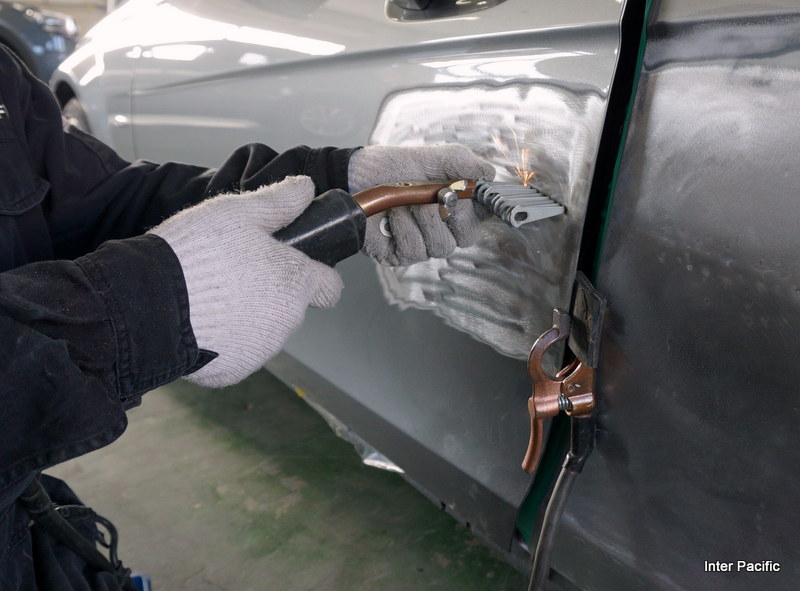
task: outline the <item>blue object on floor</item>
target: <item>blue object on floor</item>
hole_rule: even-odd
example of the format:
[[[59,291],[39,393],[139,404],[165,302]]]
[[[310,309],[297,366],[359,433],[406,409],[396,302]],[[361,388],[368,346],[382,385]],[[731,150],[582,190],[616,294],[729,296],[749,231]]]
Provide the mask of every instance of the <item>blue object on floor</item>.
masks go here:
[[[138,591],[152,591],[151,582],[149,575],[142,573],[136,573],[131,575],[131,578],[135,586]]]

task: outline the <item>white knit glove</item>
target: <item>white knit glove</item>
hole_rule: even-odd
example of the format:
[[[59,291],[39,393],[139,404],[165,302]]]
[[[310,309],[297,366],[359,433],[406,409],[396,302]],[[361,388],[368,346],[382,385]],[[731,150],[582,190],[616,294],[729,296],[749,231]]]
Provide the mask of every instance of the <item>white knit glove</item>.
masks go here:
[[[368,218],[364,248],[364,252],[382,264],[391,265],[406,265],[432,258],[443,258],[452,253],[456,246],[468,246],[476,241],[478,223],[489,215],[483,206],[472,200],[458,202],[447,222],[441,220],[437,205],[414,206],[395,208]],[[481,159],[466,147],[458,144],[446,144],[436,146],[416,147],[369,146],[354,152],[349,162],[348,179],[351,194],[373,186],[391,182],[448,179],[493,179],[496,171],[491,164]]]
[[[178,213],[150,231],[169,243],[180,261],[188,290],[191,324],[199,347],[219,353],[218,357],[185,379],[209,387],[220,387],[236,383],[262,367],[265,362],[280,351],[290,335],[301,325],[308,305],[321,308],[333,306],[340,296],[343,281],[335,270],[274,239],[271,234],[287,225],[306,209],[314,197],[314,184],[309,177],[297,176],[247,193],[219,195]]]

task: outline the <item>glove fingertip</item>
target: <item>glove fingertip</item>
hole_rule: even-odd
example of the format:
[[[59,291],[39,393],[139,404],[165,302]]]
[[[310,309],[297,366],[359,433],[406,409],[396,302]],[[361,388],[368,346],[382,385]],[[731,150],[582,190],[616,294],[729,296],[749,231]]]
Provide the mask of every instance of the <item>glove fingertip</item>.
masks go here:
[[[483,206],[472,201],[460,201],[456,206],[455,210],[446,223],[458,247],[465,247],[470,246],[476,242],[478,238],[478,227],[482,220],[487,218],[481,216],[485,213],[486,217],[491,215]]]
[[[388,215],[385,211],[367,218],[367,225],[365,235],[364,245],[362,251],[365,255],[370,257],[382,264],[388,264],[388,260],[393,250],[393,239],[387,223],[386,226],[386,233],[381,229],[384,221],[388,222]]]
[[[492,213],[487,207],[480,203],[476,200],[470,200],[472,205],[472,213],[474,213],[479,222],[486,220],[492,217]]]
[[[420,206],[411,206],[409,209],[415,220],[419,230],[425,251],[425,256],[418,256],[418,260],[423,260],[427,258],[444,258],[452,254],[457,244],[447,224],[441,220],[436,205],[422,205]],[[457,211],[460,204],[456,204]]]
[[[482,178],[488,180],[494,179],[496,173],[495,168],[491,163],[478,156],[475,152],[468,147],[462,144],[444,144],[442,156],[445,160],[442,164],[443,170],[449,178],[470,178],[475,179]]]
[[[402,264],[409,264],[428,259],[428,248],[425,229],[418,222],[413,212],[415,208],[413,206],[396,208],[389,211],[389,217],[393,235],[395,255]]]
[[[314,198],[315,188],[314,182],[310,177],[302,175],[288,177],[276,185],[276,190],[280,191],[287,205],[291,205],[301,208],[300,212],[307,207],[310,202]]]
[[[268,186],[267,190],[260,194],[264,197],[263,204],[268,215],[264,216],[264,227],[270,232],[283,228],[299,216],[310,204],[315,196],[315,186],[310,177],[300,175],[287,178],[273,185]]]
[[[317,278],[316,284],[316,288],[309,303],[310,306],[317,308],[329,308],[334,306],[340,298],[344,285],[340,274],[331,267],[318,263],[312,271]]]
[[[309,176],[305,175],[297,175],[295,176],[287,177],[284,182],[291,182],[296,188],[304,193],[313,192],[315,188],[313,181]]]
[[[485,180],[490,181],[494,180],[496,173],[496,168],[489,162],[484,160],[480,160],[479,166],[480,172],[480,178]]]

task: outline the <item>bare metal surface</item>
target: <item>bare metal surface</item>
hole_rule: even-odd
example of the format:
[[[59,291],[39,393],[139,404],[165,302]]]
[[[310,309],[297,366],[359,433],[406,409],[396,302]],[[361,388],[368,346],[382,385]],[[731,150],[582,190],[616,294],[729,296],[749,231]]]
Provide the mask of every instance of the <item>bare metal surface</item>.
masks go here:
[[[554,85],[511,85],[498,88],[486,87],[414,90],[396,94],[384,106],[372,137],[372,143],[412,145],[417,143],[464,142],[498,167],[498,180],[512,180],[514,162],[508,158],[522,146],[529,148],[529,167],[537,172],[531,184],[566,206],[567,214],[513,229],[498,219],[489,219],[481,224],[478,244],[458,251],[446,260],[433,260],[401,268],[377,268],[387,300],[403,308],[413,307],[432,311],[453,326],[490,345],[503,354],[525,360],[532,343],[549,324],[550,309],[568,306],[583,216],[604,107],[604,98],[600,92]],[[442,110],[430,105],[447,105]]]
[[[580,417],[587,417],[592,413],[595,407],[594,384],[594,369],[576,360],[559,373],[561,384],[561,392],[563,399],[567,401],[566,408],[561,409],[569,416]]]

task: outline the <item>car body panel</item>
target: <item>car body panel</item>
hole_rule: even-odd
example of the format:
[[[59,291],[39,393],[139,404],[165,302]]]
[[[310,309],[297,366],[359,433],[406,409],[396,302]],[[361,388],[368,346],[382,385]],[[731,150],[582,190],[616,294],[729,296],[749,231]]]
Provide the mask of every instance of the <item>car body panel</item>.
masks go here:
[[[383,101],[393,92],[410,88],[472,83],[505,84],[517,78],[575,81],[601,89],[608,85],[615,46],[607,39],[591,38],[597,7],[576,24],[574,14],[553,15],[540,3],[506,2],[475,17],[418,23],[396,23],[386,18],[383,4],[341,0],[310,3],[317,7],[300,16],[293,10],[283,14],[285,2],[238,2],[239,12],[225,2],[154,2],[150,19],[161,23],[153,38],[140,41],[142,56],[136,67],[133,113],[137,154],[157,159],[179,152],[194,160],[214,164],[236,146],[269,132],[277,149],[286,149],[299,142],[309,145],[359,145],[368,141]],[[564,39],[585,38],[586,51],[578,51]],[[496,63],[495,71],[475,69],[476,64]],[[617,13],[606,10],[604,23],[615,22]],[[203,145],[210,132],[216,137],[213,148]],[[181,32],[179,41],[168,41],[169,36],[178,28]],[[555,24],[559,30],[574,27],[572,33],[553,34]],[[192,152],[191,139],[201,139],[201,147]],[[192,100],[199,93],[208,98],[202,101]],[[540,41],[540,36],[549,30],[551,35]]]
[[[501,178],[512,179],[518,145],[533,146],[528,165],[537,169],[537,183],[568,208],[565,215],[513,230],[494,218],[483,223],[480,242],[448,259],[392,271],[359,256],[338,265],[347,287],[335,310],[313,311],[270,368],[300,389],[309,401],[397,465],[416,486],[502,552],[509,552],[515,537],[515,517],[532,481],[519,467],[528,439],[529,420],[525,404],[531,390],[523,358],[537,335],[549,326],[553,307],[568,307],[593,165],[617,53],[620,2],[508,0],[490,8],[454,18],[401,22],[387,18],[385,3],[348,0],[272,1],[132,0],[88,34],[90,39],[61,73],[59,81],[75,85],[95,131],[128,158],[167,159],[214,165],[243,142],[262,141],[280,150],[297,144],[350,146],[371,143],[413,145],[460,141],[499,166]],[[103,59],[105,72],[93,81],[86,73]]]
[[[85,34],[75,51],[60,65],[51,78],[50,85],[63,104],[71,97],[76,97],[82,106],[92,134],[115,149],[122,156],[129,159],[135,159],[132,131],[130,127],[132,79],[135,62],[141,55],[135,40],[134,31],[144,29],[149,25],[146,12],[139,11],[137,3],[128,1],[107,16]]]
[[[648,589],[653,591],[797,589],[800,578],[798,543],[797,470],[800,465],[797,393],[800,369],[796,361],[800,307],[796,222],[800,217],[799,101],[800,93],[800,11],[795,3],[702,3],[667,0],[649,28],[644,64],[598,271],[598,287],[608,300],[597,387],[600,397],[598,444],[572,494],[562,523],[553,567],[584,590]],[[731,563],[730,571],[715,572],[706,563]],[[748,572],[739,560],[763,570]]]

